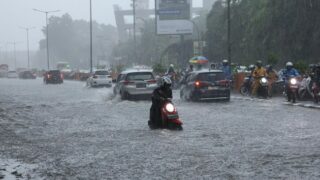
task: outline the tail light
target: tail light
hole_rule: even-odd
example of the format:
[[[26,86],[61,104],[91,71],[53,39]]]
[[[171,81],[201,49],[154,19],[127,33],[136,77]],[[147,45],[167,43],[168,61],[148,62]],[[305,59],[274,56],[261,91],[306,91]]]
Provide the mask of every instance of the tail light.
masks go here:
[[[229,80],[221,80],[217,83],[221,86],[225,86],[228,87],[229,85]]]
[[[47,74],[47,78],[50,79],[51,77],[51,75],[49,74]]]
[[[194,83],[194,85],[196,88],[205,87],[209,86],[209,83],[205,82],[197,81]]]
[[[158,82],[155,80],[150,80],[148,81],[147,82],[147,83],[152,84],[154,84]]]
[[[60,75],[61,79],[64,79],[64,75],[61,73]]]
[[[124,86],[125,85],[134,84],[134,82],[128,81],[123,81]]]

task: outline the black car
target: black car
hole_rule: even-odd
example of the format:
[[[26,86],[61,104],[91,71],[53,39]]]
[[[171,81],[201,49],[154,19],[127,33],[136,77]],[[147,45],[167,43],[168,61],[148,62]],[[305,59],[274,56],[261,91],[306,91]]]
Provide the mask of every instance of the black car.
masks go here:
[[[47,71],[44,75],[44,83],[49,84],[59,84],[63,83],[63,74],[58,70],[49,70],[51,71]]]
[[[19,78],[22,79],[36,79],[36,75],[34,74],[30,71],[23,71],[19,73]]]
[[[182,86],[180,92],[180,98],[182,99],[195,101],[218,100],[224,100],[229,101],[230,99],[230,81],[226,79],[225,75],[224,74],[221,70],[204,70],[200,71],[192,72],[188,77]]]

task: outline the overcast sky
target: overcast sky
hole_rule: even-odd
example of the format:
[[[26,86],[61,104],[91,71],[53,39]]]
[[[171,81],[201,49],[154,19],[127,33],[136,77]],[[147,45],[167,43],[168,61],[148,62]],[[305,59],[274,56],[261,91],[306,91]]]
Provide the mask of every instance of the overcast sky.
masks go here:
[[[42,27],[45,26],[45,14],[33,11],[33,8],[50,11],[53,10],[59,10],[61,11],[52,15],[59,16],[66,13],[70,14],[73,19],[82,19],[89,20],[89,0],[0,0],[0,47],[2,47],[2,51],[4,51],[6,46],[4,44],[7,42],[11,42],[15,41],[20,42],[16,45],[18,50],[26,50],[26,34],[25,30],[19,28],[19,26],[28,27],[37,27],[33,30],[30,30],[29,37],[30,35],[30,49],[34,50],[38,49],[38,41],[44,37],[41,31]],[[115,19],[113,9],[113,4],[119,4],[124,9],[130,8],[131,0],[92,0],[93,12],[93,19],[100,23],[115,25]],[[194,6],[198,6],[201,4],[195,0]],[[153,7],[154,0],[150,0],[151,4],[149,5]],[[8,50],[13,49],[8,44]]]

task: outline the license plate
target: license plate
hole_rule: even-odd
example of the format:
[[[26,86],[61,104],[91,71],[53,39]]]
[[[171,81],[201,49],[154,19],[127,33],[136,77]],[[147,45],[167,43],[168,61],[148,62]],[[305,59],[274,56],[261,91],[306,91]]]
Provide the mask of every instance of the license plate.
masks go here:
[[[208,89],[209,90],[217,90],[219,88],[217,87],[213,87],[209,86]]]
[[[146,84],[136,84],[136,88],[146,88]]]
[[[297,86],[290,86],[290,88],[297,89],[299,87]]]

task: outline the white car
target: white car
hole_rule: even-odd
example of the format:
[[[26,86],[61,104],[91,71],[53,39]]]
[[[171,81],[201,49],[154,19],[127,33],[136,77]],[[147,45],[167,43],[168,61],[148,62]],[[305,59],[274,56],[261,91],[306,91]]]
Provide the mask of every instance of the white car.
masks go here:
[[[97,87],[101,86],[106,87],[112,87],[112,80],[111,76],[107,70],[96,70],[87,80],[87,86],[93,87]]]
[[[8,71],[7,76],[7,78],[18,78],[18,75],[16,71]]]

